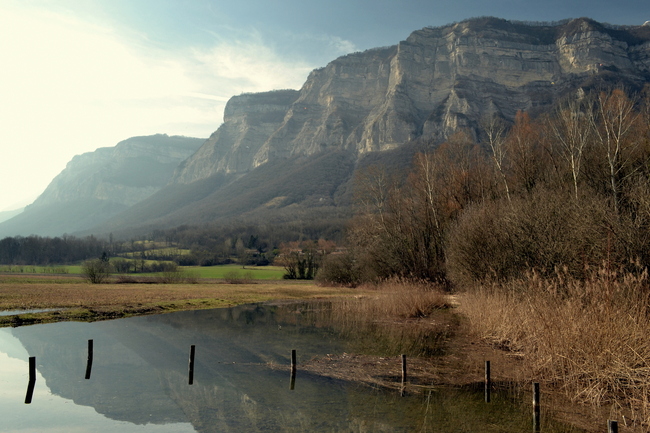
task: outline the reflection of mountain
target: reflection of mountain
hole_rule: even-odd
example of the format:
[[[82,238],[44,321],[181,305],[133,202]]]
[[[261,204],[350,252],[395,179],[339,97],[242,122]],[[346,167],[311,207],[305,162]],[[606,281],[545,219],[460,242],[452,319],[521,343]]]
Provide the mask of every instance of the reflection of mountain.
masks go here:
[[[19,338],[30,354],[37,357],[40,372],[53,393],[72,399],[76,404],[91,406],[108,417],[138,424],[152,423],[191,422],[197,431],[311,431],[314,423],[329,425],[331,431],[345,430],[348,417],[334,417],[330,411],[320,411],[320,402],[326,399],[338,415],[347,413],[346,389],[326,379],[299,374],[295,392],[289,389],[289,371],[273,371],[264,365],[267,361],[285,363],[292,348],[296,348],[301,355],[342,351],[340,344],[283,322],[278,324],[272,308],[248,306],[226,310],[200,311],[91,324],[66,323],[14,329],[14,335]],[[85,382],[86,340],[94,339],[95,352],[91,380]],[[191,344],[196,344],[197,350],[194,386],[187,385],[188,352]]]
[[[519,432],[529,425],[529,417],[515,409],[509,401],[503,400],[505,406],[492,405],[488,409],[482,402],[482,393],[447,393],[435,390],[428,394],[401,398],[398,393],[358,387],[298,371],[295,390],[289,390],[289,370],[268,368],[267,361],[288,365],[290,349],[297,349],[299,363],[317,354],[340,353],[346,350],[345,343],[337,339],[331,331],[312,326],[308,315],[268,306],[242,306],[230,309],[194,311],[87,324],[65,323],[17,328],[12,331],[31,355],[37,357],[39,373],[43,376],[52,393],[71,399],[78,405],[90,406],[110,418],[138,424],[190,423],[197,432],[340,432],[453,431]],[[95,349],[91,380],[84,380],[87,340],[93,338]],[[194,384],[188,385],[188,355],[191,344],[197,345]],[[570,430],[544,428],[545,433]]]

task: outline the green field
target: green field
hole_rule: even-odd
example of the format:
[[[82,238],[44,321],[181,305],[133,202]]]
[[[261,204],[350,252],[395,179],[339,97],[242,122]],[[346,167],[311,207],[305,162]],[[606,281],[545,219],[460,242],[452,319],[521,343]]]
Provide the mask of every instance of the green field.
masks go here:
[[[181,270],[187,271],[200,278],[210,278],[221,279],[227,276],[231,276],[236,273],[239,277],[251,278],[257,280],[281,280],[285,272],[284,267],[272,266],[261,266],[263,267],[247,266],[243,269],[241,265],[224,265],[205,267],[198,266],[184,267],[180,267]]]
[[[9,273],[32,274],[77,274],[81,273],[81,266],[70,266],[64,265],[44,266],[22,265],[0,265],[0,273]]]

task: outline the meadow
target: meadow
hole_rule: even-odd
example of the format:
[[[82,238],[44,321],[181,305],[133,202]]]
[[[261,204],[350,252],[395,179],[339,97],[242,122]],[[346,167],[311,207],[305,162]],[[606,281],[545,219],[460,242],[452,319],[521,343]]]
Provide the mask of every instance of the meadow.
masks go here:
[[[359,292],[353,289],[320,287],[310,283],[289,281],[272,281],[232,284],[210,280],[199,280],[195,283],[162,284],[158,283],[121,283],[114,281],[103,284],[91,284],[79,277],[75,278],[65,275],[0,274],[0,310],[60,309],[59,311],[30,314],[26,313],[15,316],[0,316],[0,326],[15,326],[28,324],[70,320],[82,320],[87,321],[108,319],[138,315],[162,313],[183,310],[215,308],[275,300],[300,300],[352,295]]]
[[[179,271],[188,273],[197,278],[210,279],[222,279],[230,277],[237,276],[251,280],[281,280],[285,272],[284,267],[274,266],[243,266],[236,264],[229,265],[207,266],[178,266]],[[82,265],[31,266],[33,265],[2,265],[0,268],[0,274],[55,274],[78,275],[82,275]],[[139,273],[133,275],[146,276],[156,276],[158,273]],[[148,263],[154,263],[154,261],[145,261]]]

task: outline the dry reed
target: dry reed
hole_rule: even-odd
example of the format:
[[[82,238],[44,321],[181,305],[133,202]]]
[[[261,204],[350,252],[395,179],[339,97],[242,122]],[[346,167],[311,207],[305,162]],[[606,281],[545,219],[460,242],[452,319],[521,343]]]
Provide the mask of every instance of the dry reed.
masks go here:
[[[462,310],[470,320],[473,330],[497,346],[522,355],[530,368],[531,379],[545,380],[560,387],[575,401],[597,405],[610,405],[613,411],[633,418],[637,425],[650,426],[650,303],[647,272],[621,275],[601,269],[586,280],[577,280],[561,270],[552,278],[542,278],[533,272],[525,278],[507,283],[481,287],[477,290],[463,295]]]
[[[437,287],[427,283],[421,283],[398,279],[392,279],[375,286],[364,286],[359,288],[367,293],[361,296],[333,299],[325,309],[325,314],[320,319],[324,325],[333,327],[344,334],[351,336],[360,346],[356,349],[364,353],[398,354],[403,353],[415,356],[428,356],[440,353],[443,345],[452,331],[449,315],[440,316],[440,311],[449,305],[444,293]]]

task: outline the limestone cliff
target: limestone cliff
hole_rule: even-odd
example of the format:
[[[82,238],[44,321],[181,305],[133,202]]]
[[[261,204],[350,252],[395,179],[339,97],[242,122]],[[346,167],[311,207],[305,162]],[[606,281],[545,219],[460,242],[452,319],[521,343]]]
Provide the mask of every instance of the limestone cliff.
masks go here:
[[[516,23],[494,18],[480,18],[438,28],[426,28],[415,32],[395,46],[375,49],[338,58],[323,68],[313,71],[299,92],[283,91],[233,97],[228,104],[222,125],[196,154],[179,167],[174,179],[177,183],[188,183],[219,173],[244,173],[269,161],[300,155],[309,155],[336,149],[359,155],[370,152],[388,150],[418,138],[442,140],[459,128],[476,129],[482,116],[494,112],[511,121],[518,110],[543,110],[568,91],[603,80],[613,80],[638,87],[650,77],[650,26],[622,27],[606,26],[588,19],[576,19],[553,25]]]

